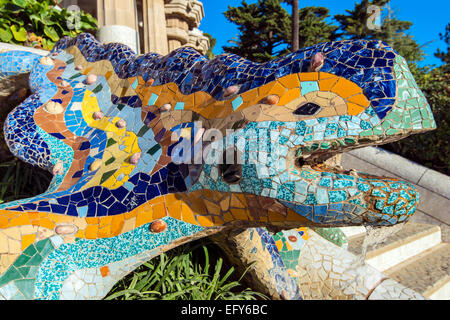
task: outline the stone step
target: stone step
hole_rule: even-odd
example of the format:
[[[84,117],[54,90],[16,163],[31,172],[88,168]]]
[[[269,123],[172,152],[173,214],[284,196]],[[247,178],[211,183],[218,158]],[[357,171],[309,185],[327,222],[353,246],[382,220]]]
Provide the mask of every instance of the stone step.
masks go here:
[[[382,272],[395,266],[421,253],[426,250],[435,246],[441,243],[441,232],[439,226],[409,222],[404,225],[402,229],[386,238],[384,242],[379,244],[375,247],[371,246],[368,247],[365,262]],[[362,246],[365,236],[361,234],[350,238],[348,244],[348,250],[356,255],[360,255],[362,251]]]
[[[439,299],[450,300],[450,271],[449,267],[450,259],[450,243],[441,243],[422,252],[383,272],[392,279],[430,299]]]
[[[365,235],[366,231],[366,228],[363,226],[352,226],[350,227],[341,227],[339,228],[346,236],[349,241],[354,238],[363,235]]]

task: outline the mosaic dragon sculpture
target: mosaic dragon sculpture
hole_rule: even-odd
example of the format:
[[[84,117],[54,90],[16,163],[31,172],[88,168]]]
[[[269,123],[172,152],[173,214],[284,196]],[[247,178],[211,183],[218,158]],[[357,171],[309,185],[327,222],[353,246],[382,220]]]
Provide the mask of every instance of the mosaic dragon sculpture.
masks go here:
[[[0,297],[7,299],[101,299],[116,282],[144,262],[174,247],[201,237],[216,234],[222,245],[236,260],[260,260],[255,273],[260,285],[273,286],[267,290],[275,298],[301,299],[300,263],[300,253],[308,248],[311,259],[327,250],[343,257],[342,249],[323,239],[319,241],[311,229],[361,225],[390,226],[408,221],[417,207],[418,193],[411,184],[394,179],[341,170],[332,157],[350,149],[385,143],[435,128],[432,112],[402,57],[382,41],[353,40],[318,44],[263,64],[255,63],[229,53],[208,61],[192,48],[180,48],[165,56],[150,53],[138,57],[124,44],[99,44],[91,35],[83,34],[74,39],[62,38],[49,55],[44,57],[25,51],[0,52],[0,78],[30,72],[29,85],[34,93],[8,115],[4,128],[8,148],[20,159],[53,172],[54,177],[48,190],[41,195],[0,205]],[[273,235],[266,229],[284,230]],[[251,227],[239,235],[231,233]]]

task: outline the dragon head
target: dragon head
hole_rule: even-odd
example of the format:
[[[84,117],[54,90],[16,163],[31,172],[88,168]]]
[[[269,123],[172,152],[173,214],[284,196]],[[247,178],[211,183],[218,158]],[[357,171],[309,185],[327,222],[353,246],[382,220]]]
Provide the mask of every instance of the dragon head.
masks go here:
[[[300,223],[307,226],[390,225],[407,220],[414,212],[418,203],[418,193],[412,185],[395,179],[342,170],[333,156],[355,148],[386,143],[435,128],[433,116],[427,101],[415,82],[405,60],[386,44],[380,41],[357,40],[326,43],[304,49],[265,64],[254,64],[233,55],[220,56],[212,63],[215,76],[222,78],[210,95],[205,94],[194,96],[194,104],[186,104],[176,117],[187,121],[175,128],[169,119],[178,111],[169,112],[162,118],[168,130],[178,129],[179,145],[173,149],[173,157],[182,163],[202,163],[196,170],[190,170],[189,182],[186,186],[188,197],[185,201],[197,211],[214,216],[210,220],[212,224],[239,223],[243,213],[236,208],[228,211],[228,203],[225,199],[239,197],[246,208],[245,221],[285,226]],[[160,103],[167,103],[168,99],[162,99]]]
[[[85,284],[106,283],[95,297],[102,297],[113,284],[144,261],[181,243],[228,228],[263,226],[288,228],[300,226],[390,225],[408,220],[417,206],[418,193],[411,184],[394,179],[341,170],[331,158],[342,152],[367,145],[387,143],[414,133],[433,129],[435,125],[430,108],[412,76],[404,59],[383,42],[362,40],[325,43],[304,49],[264,64],[253,63],[238,56],[226,54],[209,61],[191,48],[181,48],[164,57],[156,54],[137,56],[127,47],[119,44],[101,45],[91,35],[81,35],[76,38],[62,38],[47,57],[16,51],[0,53],[0,76],[30,71],[30,86],[34,93],[8,115],[5,124],[5,137],[12,152],[23,160],[52,171],[54,178],[48,190],[41,195],[0,205],[0,240],[10,243],[1,260],[0,293],[9,297],[23,279],[18,270],[30,263],[35,273],[31,275],[26,298],[64,298],[64,292],[72,298],[81,293],[71,287],[77,278]],[[2,290],[12,283],[16,286],[5,294]],[[99,277],[90,281],[89,271]],[[34,252],[39,252],[39,259],[32,259]]]

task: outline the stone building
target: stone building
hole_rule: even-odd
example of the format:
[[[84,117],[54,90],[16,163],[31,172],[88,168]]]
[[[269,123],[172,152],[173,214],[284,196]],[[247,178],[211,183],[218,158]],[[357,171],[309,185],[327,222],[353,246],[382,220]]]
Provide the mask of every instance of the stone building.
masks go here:
[[[154,52],[165,55],[171,51],[182,46],[190,46],[205,54],[209,47],[209,39],[198,29],[201,20],[204,16],[204,10],[202,2],[195,0],[62,0],[58,6],[68,8],[75,5],[97,18],[99,24],[98,39],[103,42],[121,42],[131,47],[138,53]]]

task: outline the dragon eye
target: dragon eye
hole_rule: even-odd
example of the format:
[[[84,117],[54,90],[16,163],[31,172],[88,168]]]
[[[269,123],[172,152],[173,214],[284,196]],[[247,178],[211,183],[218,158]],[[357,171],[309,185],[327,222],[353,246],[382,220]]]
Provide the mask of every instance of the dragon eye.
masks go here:
[[[293,113],[296,115],[315,115],[321,108],[320,106],[314,103],[307,103],[297,108]]]

